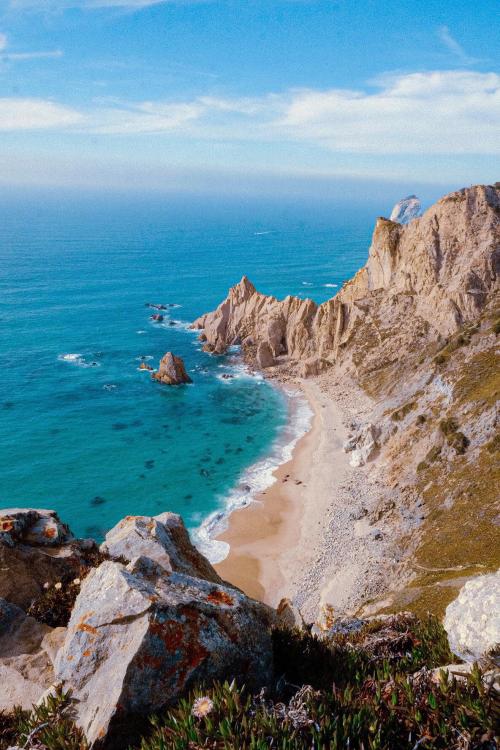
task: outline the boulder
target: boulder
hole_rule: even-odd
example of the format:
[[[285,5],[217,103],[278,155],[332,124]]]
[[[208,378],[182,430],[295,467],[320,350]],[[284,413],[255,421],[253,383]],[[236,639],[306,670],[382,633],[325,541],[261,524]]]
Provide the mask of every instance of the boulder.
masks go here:
[[[343,446],[344,452],[351,452],[350,465],[355,468],[362,466],[368,462],[375,454],[379,447],[377,440],[380,433],[377,427],[370,423],[362,428],[357,434],[349,439]]]
[[[163,384],[170,385],[178,385],[192,382],[191,378],[187,374],[183,360],[179,357],[175,356],[171,352],[167,352],[161,360],[158,370],[152,374],[152,378]]]
[[[168,572],[174,571],[218,583],[222,583],[221,579],[208,561],[192,544],[187,531],[180,516],[176,514],[166,512],[155,517],[145,516],[127,516],[108,532],[100,549],[115,559],[121,558],[129,562],[138,557],[147,557],[160,565]]]
[[[27,544],[35,546],[57,546],[69,542],[73,537],[67,525],[61,522],[56,512],[52,510],[25,508],[7,508],[0,510],[0,543],[13,546],[15,542],[21,541]]]
[[[447,632],[451,650],[464,661],[469,662],[480,660],[500,643],[500,571],[490,574],[476,577],[470,580],[462,587],[457,598],[447,606],[445,615],[444,626]]]
[[[122,748],[131,741],[128,733],[126,743],[120,733],[133,731],[135,717],[160,710],[184,694],[197,683],[236,678],[251,689],[257,689],[272,679],[272,651],[270,629],[273,619],[273,611],[232,588],[176,572],[167,573],[164,567],[142,556],[127,565],[107,560],[85,578],[75,604],[64,644],[57,656],[55,671],[65,690],[71,689],[76,702],[76,721],[86,734],[92,748],[105,743],[107,747]]]
[[[53,659],[57,650],[61,644],[61,633],[66,631],[61,627],[54,631],[49,627],[26,615],[19,607],[0,598],[0,678],[2,685],[0,692],[0,710],[9,711],[18,705],[27,710],[31,708],[33,703],[38,701],[54,680]]]
[[[31,546],[26,544],[18,543],[13,546],[0,543],[0,597],[15,604],[23,609],[28,609],[32,602],[41,595],[45,583],[53,584],[69,576],[77,577],[81,564],[81,557],[77,542],[56,548],[41,546]]]
[[[259,343],[257,349],[256,360],[257,364],[260,369],[264,369],[275,365],[275,361],[273,353],[270,345],[267,341],[263,341]]]
[[[325,371],[331,364],[326,359],[316,356],[312,356],[300,363],[299,370],[299,376],[304,378],[316,376]]]

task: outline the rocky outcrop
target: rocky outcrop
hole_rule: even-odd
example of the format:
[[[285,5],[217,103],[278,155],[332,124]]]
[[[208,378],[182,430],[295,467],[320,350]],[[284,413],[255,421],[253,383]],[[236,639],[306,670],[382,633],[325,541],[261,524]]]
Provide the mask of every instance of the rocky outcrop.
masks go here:
[[[76,699],[77,722],[83,729],[91,745],[97,745],[105,739],[114,747],[125,746],[118,738],[137,714],[147,715],[164,707],[185,693],[196,683],[235,678],[252,688],[261,687],[272,675],[270,628],[273,619],[272,610],[230,587],[180,573],[167,573],[164,567],[145,557],[139,557],[126,566],[116,562],[105,562],[85,579],[73,610],[66,639],[56,659],[56,676]]]
[[[389,220],[401,224],[407,224],[412,220],[419,217],[422,213],[421,201],[414,195],[410,195],[397,202],[393,208]]]
[[[81,561],[81,551],[86,542],[74,540],[69,528],[61,522],[56,513],[50,510],[12,508],[1,510],[0,521],[2,531],[0,535],[0,596],[27,611],[34,599],[41,595],[45,583],[53,584],[72,574],[77,576]]]
[[[351,452],[350,464],[353,468],[357,468],[366,464],[375,454],[379,446],[377,441],[380,433],[379,429],[375,426],[371,424],[367,424],[348,440],[343,447],[345,452]]]
[[[175,356],[171,352],[167,352],[161,360],[158,370],[151,375],[153,379],[163,384],[170,385],[178,385],[192,382],[186,371],[182,358]]]
[[[12,603],[0,598],[0,678],[2,686],[0,693],[0,710],[10,710],[16,705],[28,710],[36,703],[53,682],[54,677],[53,666],[54,645],[53,629],[38,622]]]
[[[193,323],[193,327],[202,331],[201,338],[207,351],[220,354],[233,344],[240,344],[251,359],[262,343],[272,352],[277,364],[295,365],[315,358],[328,363],[343,362],[359,377],[407,357],[413,357],[427,343],[450,335],[466,322],[476,319],[498,289],[500,270],[500,189],[496,186],[476,186],[445,196],[420,217],[405,226],[383,218],[377,220],[367,263],[333,298],[319,306],[311,300],[288,297],[280,301],[273,297],[260,294],[246,277],[230,290],[228,297],[214,312],[206,314]]]
[[[448,634],[451,650],[462,659],[467,662],[479,661],[491,651],[500,646],[500,572],[481,576],[469,580],[463,587],[458,596],[447,608],[444,622],[444,626]]]
[[[223,583],[211,565],[192,544],[187,531],[179,515],[166,512],[155,517],[143,516],[127,516],[108,532],[100,549],[114,559],[130,561],[142,556],[146,556],[161,566],[168,572],[177,572],[204,579],[216,583]]]
[[[260,369],[265,369],[273,366],[276,364],[271,347],[268,341],[263,341],[258,344],[256,359],[257,364]]]

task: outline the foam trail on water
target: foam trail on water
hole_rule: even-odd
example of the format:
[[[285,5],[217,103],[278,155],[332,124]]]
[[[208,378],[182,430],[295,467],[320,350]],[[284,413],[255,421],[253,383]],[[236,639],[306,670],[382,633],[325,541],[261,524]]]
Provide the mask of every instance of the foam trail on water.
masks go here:
[[[310,428],[313,413],[306,399],[299,390],[288,388],[284,388],[289,404],[289,421],[272,446],[269,454],[245,470],[240,477],[238,483],[222,501],[224,506],[210,515],[191,535],[194,543],[201,553],[207,557],[212,564],[219,563],[229,555],[230,545],[214,538],[226,530],[229,515],[235,510],[246,506],[255,500],[258,495],[267,489],[275,482],[274,471],[282,464],[290,460],[297,442]]]

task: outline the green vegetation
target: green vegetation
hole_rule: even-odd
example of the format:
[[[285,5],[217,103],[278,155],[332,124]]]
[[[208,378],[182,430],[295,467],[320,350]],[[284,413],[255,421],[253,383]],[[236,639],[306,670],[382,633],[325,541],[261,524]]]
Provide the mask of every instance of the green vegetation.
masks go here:
[[[457,454],[464,454],[470,442],[464,434],[458,430],[458,425],[455,419],[451,417],[444,419],[440,422],[440,430],[445,435],[448,445],[453,448]]]
[[[446,340],[444,345],[434,358],[434,363],[439,366],[444,365],[448,363],[453,353],[460,348],[469,345],[473,335],[479,331],[479,325],[467,325],[464,329],[454,336],[450,340]]]
[[[426,750],[494,750],[494,693],[483,684],[478,668],[463,682],[447,677],[443,671],[437,678],[428,670],[453,661],[443,628],[435,618],[427,617],[421,621],[409,615],[398,615],[388,622],[374,621],[354,633],[335,635],[323,641],[307,633],[289,630],[276,630],[273,635],[277,682],[255,695],[233,683],[215,684],[204,690],[195,688],[191,695],[160,715],[151,718],[149,731],[136,743],[127,746],[142,750],[286,750],[412,750],[416,747]],[[10,715],[0,714],[0,750],[4,750],[12,744],[39,750],[88,750],[83,736],[71,721],[71,697],[60,692],[30,713],[17,711]]]
[[[493,406],[500,397],[500,354],[492,349],[477,354],[468,361],[463,375],[456,384],[454,394],[458,404],[468,404],[472,402],[484,402],[484,405]]]
[[[407,403],[395,411],[391,415],[391,419],[394,421],[400,421],[404,419],[407,415],[411,411],[415,408],[417,404],[415,400]]]

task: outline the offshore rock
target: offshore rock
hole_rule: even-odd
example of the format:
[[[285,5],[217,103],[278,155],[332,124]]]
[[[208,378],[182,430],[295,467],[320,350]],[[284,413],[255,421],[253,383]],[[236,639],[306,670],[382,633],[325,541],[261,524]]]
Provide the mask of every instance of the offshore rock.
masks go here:
[[[421,202],[415,195],[411,195],[402,199],[393,207],[389,220],[400,224],[407,224],[412,220],[421,216],[422,212]]]
[[[223,582],[206,558],[201,555],[191,542],[187,531],[180,516],[176,514],[166,512],[155,517],[145,516],[128,516],[107,533],[101,549],[115,559],[120,558],[130,561],[141,556],[147,557],[163,567],[168,573],[173,571],[219,583]]]
[[[275,615],[268,607],[248,598],[238,590],[176,572],[167,574],[165,568],[142,556],[126,566],[120,563],[107,561],[90,573],[84,581],[73,610],[65,642],[56,659],[56,678],[62,680],[64,689],[71,689],[76,702],[76,721],[85,733],[91,746],[122,748],[128,743],[135,716],[158,711],[178,698],[195,684],[235,678],[256,690],[272,678],[272,652],[270,630]],[[127,732],[127,741],[119,736]]]
[[[469,580],[462,588],[457,598],[447,606],[444,622],[444,627],[447,632],[451,650],[464,661],[471,662],[479,660],[500,644],[500,571]]]
[[[163,384],[170,385],[178,385],[192,382],[185,369],[185,366],[182,358],[175,356],[171,352],[167,352],[161,360],[158,371],[157,371],[152,374],[152,378]]]

